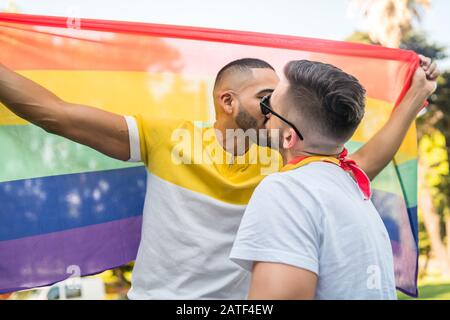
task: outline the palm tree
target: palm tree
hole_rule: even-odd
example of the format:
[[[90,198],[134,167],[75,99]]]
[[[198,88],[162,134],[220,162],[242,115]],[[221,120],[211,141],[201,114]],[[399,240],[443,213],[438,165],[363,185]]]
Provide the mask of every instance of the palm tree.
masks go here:
[[[351,6],[361,12],[368,25],[369,33],[372,41],[376,42],[388,47],[399,47],[400,43],[404,36],[412,30],[415,22],[420,22],[425,9],[430,6],[431,0],[351,0]]]
[[[8,0],[7,3],[8,3],[6,7],[3,11],[9,13],[17,13],[18,11],[17,7],[14,2],[14,0]],[[1,8],[0,10],[1,12]]]
[[[351,0],[352,10],[356,7],[368,24],[368,34],[358,32],[352,35],[348,40],[355,41],[371,42],[391,47],[400,47],[412,50],[435,59],[442,59],[444,48],[428,43],[425,36],[414,31],[416,22],[420,22],[425,9],[430,6],[432,0]],[[419,154],[419,187],[421,214],[424,227],[428,236],[433,257],[439,262],[443,274],[450,275],[450,174],[442,174],[442,182],[435,186],[430,184],[427,178],[437,164],[431,163],[425,154]],[[450,156],[450,121],[449,117],[450,71],[442,74],[438,90],[431,100],[431,105],[425,115],[418,119],[418,133],[421,141],[424,136],[433,137],[433,133],[440,132],[445,138],[447,157],[446,166],[448,171]],[[433,149],[429,152],[435,154],[437,150]]]

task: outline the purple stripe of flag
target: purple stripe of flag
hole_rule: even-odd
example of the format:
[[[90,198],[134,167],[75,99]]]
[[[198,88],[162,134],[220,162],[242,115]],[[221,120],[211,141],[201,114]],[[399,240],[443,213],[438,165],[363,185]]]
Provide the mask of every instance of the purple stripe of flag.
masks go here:
[[[0,292],[8,292],[40,286],[61,281],[71,276],[73,268],[79,268],[81,275],[88,275],[98,273],[126,263],[135,259],[140,240],[141,233],[142,215],[110,222],[41,235],[0,242],[0,261],[2,261],[0,269],[0,282],[2,286]]]

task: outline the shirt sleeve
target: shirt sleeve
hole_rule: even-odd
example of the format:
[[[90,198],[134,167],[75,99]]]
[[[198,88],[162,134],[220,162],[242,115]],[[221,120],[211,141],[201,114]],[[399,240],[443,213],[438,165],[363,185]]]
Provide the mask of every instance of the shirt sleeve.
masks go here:
[[[164,119],[156,118],[140,114],[138,115],[128,115],[124,116],[128,127],[130,148],[130,158],[127,162],[144,162],[148,167],[151,153],[159,146],[164,145],[170,137],[170,124],[171,122]]]
[[[308,270],[319,275],[319,250],[322,232],[321,227],[321,215],[314,198],[304,186],[296,182],[289,181],[289,177],[277,173],[264,179],[256,189],[249,203],[242,220],[230,255],[230,259],[245,269],[251,272],[254,262],[262,262],[281,263]]]
[[[139,162],[143,161],[142,157],[143,152],[145,155],[145,143],[143,146],[144,149],[142,153],[141,150],[141,145],[140,141],[141,141],[137,122],[136,118],[132,116],[125,116],[125,119],[127,124],[129,137],[130,151],[130,158],[127,162]]]

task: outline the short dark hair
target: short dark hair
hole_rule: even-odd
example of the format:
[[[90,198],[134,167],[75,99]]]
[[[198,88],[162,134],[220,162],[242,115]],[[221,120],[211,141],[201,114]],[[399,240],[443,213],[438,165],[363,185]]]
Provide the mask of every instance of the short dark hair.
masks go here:
[[[267,68],[275,71],[275,69],[268,63],[262,60],[254,58],[244,58],[236,60],[229,63],[222,68],[217,74],[214,87],[216,88],[218,84],[223,78],[225,74],[229,71],[238,71],[243,72],[247,71],[251,69],[265,69]]]
[[[365,95],[366,91],[355,77],[330,64],[305,60],[290,61],[285,67],[284,71],[286,78],[289,82],[289,86],[288,93],[292,99],[293,104],[299,108],[300,114],[305,120],[305,123],[310,123],[325,137],[340,141],[346,141],[351,138],[357,127],[363,118],[365,109]]]

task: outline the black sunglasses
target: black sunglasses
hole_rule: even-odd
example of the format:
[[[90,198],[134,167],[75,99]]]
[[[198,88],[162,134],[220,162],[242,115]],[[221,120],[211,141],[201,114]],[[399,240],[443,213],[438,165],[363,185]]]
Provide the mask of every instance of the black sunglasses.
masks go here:
[[[296,127],[296,126],[273,110],[270,105],[270,95],[263,97],[261,101],[260,100],[260,105],[261,111],[264,116],[268,115],[269,113],[272,114],[280,119],[293,128],[293,129],[301,140],[305,140],[304,139],[302,135]]]

